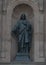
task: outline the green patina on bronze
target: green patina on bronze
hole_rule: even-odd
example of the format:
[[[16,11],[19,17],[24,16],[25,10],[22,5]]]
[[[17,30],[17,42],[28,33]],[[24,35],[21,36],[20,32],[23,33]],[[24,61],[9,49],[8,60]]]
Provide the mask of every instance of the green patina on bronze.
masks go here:
[[[18,52],[25,53],[27,52],[28,54],[32,45],[31,43],[32,41],[32,26],[29,22],[28,20],[27,22],[26,15],[24,14],[22,14],[19,21],[17,23],[12,30],[12,34],[13,38],[15,35],[17,37],[18,41]],[[13,33],[14,35],[13,37]]]

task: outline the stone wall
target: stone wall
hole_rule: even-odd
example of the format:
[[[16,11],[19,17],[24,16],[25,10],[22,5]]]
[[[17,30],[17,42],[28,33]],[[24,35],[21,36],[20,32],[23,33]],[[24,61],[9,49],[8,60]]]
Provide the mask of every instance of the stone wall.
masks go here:
[[[0,53],[0,62],[10,62],[13,57],[13,55],[15,55],[17,53],[13,54],[14,52],[13,51],[11,52],[11,49],[13,50],[14,49],[15,52],[15,47],[13,48],[14,45],[13,44],[11,44],[11,34],[10,34],[11,33],[11,21],[12,19],[11,19],[12,17],[11,17],[13,13],[13,10],[17,5],[25,3],[24,4],[28,4],[29,6],[32,7],[34,13],[34,21],[33,24],[34,24],[34,41],[33,42],[35,43],[33,44],[34,50],[33,54],[35,55],[33,56],[35,62],[44,62],[45,61],[45,58],[46,56],[45,55],[46,55],[46,27],[45,26],[46,26],[45,21],[46,21],[46,18],[44,19],[45,16],[46,16],[46,14],[45,14],[45,16],[44,16],[44,13],[46,13],[46,6],[45,9],[43,8],[43,0],[41,1],[41,0],[0,0],[0,51],[1,53]],[[44,3],[46,4],[46,1],[44,0]],[[44,11],[45,10],[45,12]],[[45,5],[44,6],[45,6]]]
[[[45,62],[46,60],[46,0],[44,0],[44,40],[45,52]]]

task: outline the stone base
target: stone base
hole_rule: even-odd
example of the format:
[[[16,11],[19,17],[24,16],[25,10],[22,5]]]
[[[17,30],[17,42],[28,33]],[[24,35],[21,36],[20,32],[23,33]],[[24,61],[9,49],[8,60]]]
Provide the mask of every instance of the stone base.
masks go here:
[[[15,58],[15,61],[13,62],[20,61],[29,62],[31,60],[29,54],[25,53],[18,53]]]

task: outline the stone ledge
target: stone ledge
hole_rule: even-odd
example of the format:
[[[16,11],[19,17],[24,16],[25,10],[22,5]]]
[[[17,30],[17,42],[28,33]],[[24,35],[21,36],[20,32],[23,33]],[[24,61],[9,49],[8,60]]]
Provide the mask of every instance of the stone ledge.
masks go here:
[[[16,62],[18,63],[0,63],[0,65],[46,65],[46,63],[38,63],[32,62],[28,63],[24,63],[20,62],[22,63]]]

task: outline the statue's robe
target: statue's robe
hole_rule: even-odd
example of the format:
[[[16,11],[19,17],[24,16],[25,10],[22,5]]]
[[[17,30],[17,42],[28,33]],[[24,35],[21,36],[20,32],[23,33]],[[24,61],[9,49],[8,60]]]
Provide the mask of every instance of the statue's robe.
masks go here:
[[[30,43],[32,40],[32,27],[30,23],[26,20],[19,20],[15,26],[12,31],[15,35],[16,37],[17,35],[18,41],[18,42],[23,49],[23,47],[24,45],[29,44],[30,48],[31,47],[31,43]]]

